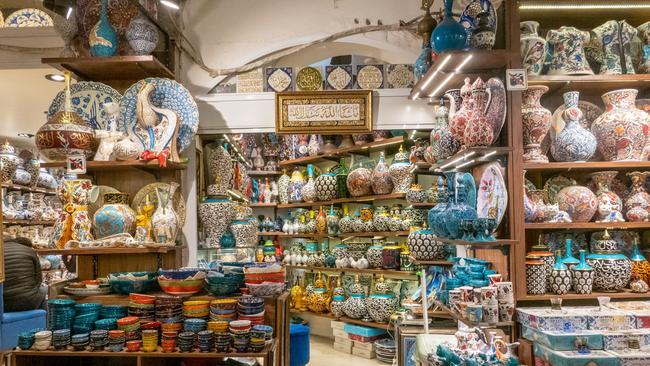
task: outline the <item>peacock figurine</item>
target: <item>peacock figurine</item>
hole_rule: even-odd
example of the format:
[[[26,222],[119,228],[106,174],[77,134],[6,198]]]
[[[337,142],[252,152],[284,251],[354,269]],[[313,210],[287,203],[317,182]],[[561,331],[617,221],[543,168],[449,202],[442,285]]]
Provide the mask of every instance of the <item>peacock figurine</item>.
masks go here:
[[[151,101],[151,95],[155,90],[155,84],[145,82],[141,87],[136,99],[136,112],[138,120],[138,124],[133,127],[135,134],[141,142],[145,151],[142,155],[144,159],[160,159],[161,156],[166,157],[173,161],[179,161],[177,145],[177,138],[179,131],[179,118],[175,111],[169,109],[156,107]]]

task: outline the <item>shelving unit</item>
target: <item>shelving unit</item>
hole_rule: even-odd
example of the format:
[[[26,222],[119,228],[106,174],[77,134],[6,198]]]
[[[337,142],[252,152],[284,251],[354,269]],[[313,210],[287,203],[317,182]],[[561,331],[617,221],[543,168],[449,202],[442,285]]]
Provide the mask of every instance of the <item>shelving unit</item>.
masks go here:
[[[513,149],[509,147],[472,147],[459,152],[450,157],[430,166],[429,170],[433,172],[439,172],[457,170],[466,170],[491,161],[508,155]]]
[[[4,219],[3,222],[4,225],[21,225],[28,226],[33,225],[42,225],[46,226],[50,225],[54,225],[54,221],[39,220],[23,219]]]
[[[50,58],[43,58],[42,63],[50,66],[60,71],[69,71],[75,75],[80,79],[85,80],[100,81],[104,82],[114,80],[126,80],[131,81],[143,79],[150,77],[160,77],[174,79],[176,74],[172,71],[154,56],[150,55],[132,55],[128,56],[96,57]]]
[[[393,325],[389,323],[381,323],[371,322],[345,317],[336,318],[335,316],[329,313],[317,313],[310,311],[302,311],[295,309],[291,309],[290,312],[294,314],[301,314],[305,313],[314,316],[332,319],[341,321],[347,323],[365,326],[373,328],[378,328],[388,330],[393,329]]]
[[[134,160],[128,160],[126,161],[87,161],[86,168],[88,172],[105,171],[118,171],[132,168],[136,169],[140,169],[148,171],[159,171],[161,170],[166,171],[183,170],[187,168],[187,163],[181,162],[167,161],[166,167],[161,167],[157,160],[148,161]],[[58,161],[56,162],[50,162],[42,163],[40,167],[47,168],[66,168],[66,161]]]
[[[562,295],[558,295],[553,293],[549,293],[541,295],[534,295],[526,294],[519,297],[518,300],[523,301],[530,301],[549,300],[553,298],[561,298],[567,300],[595,300],[599,297],[609,297],[615,299],[650,299],[650,294],[646,293],[637,293],[631,292],[628,288],[623,291],[621,292],[599,292],[595,291],[590,294],[577,294],[572,292]]]
[[[96,255],[137,254],[164,254],[185,249],[185,246],[161,246],[159,247],[151,247],[133,248],[127,247],[105,248],[87,248],[65,249],[36,249],[37,254],[42,255],[80,255],[78,256],[90,255],[94,256]]]
[[[609,222],[605,223],[597,222],[577,222],[573,223],[527,223],[524,225],[526,230],[538,230],[542,229],[557,230],[564,230],[587,229],[593,230],[618,229],[650,229],[650,222]]]
[[[317,234],[313,233],[309,234],[289,234],[278,232],[259,232],[257,236],[273,236],[281,238],[328,238],[326,237],[335,238],[362,237],[391,237],[408,236],[410,232],[408,231],[386,231],[384,232],[370,232],[348,233],[343,233],[335,235],[323,234]]]
[[[596,95],[599,96],[609,91],[628,88],[644,90],[650,87],[650,74],[637,74],[607,75],[597,74],[595,75],[549,75],[529,76],[528,81],[529,85],[545,85],[549,87],[549,93],[563,93],[569,91],[578,91],[582,94]]]
[[[591,161],[587,162],[560,162],[538,163],[524,163],[523,169],[529,172],[554,173],[560,172],[585,171],[616,170],[626,171],[631,170],[645,170],[650,169],[650,161],[615,161],[611,162],[607,161]]]
[[[373,195],[356,197],[346,198],[340,198],[332,200],[327,201],[307,202],[303,202],[283,204],[278,204],[277,209],[288,208],[314,207],[321,206],[328,206],[334,204],[351,203],[368,202],[380,200],[402,199],[405,197],[405,193],[390,193],[392,194],[380,195]]]
[[[9,190],[19,191],[29,193],[41,193],[49,195],[57,194],[55,189],[50,189],[39,187],[30,187],[14,184],[3,183],[1,188],[5,188]]]
[[[286,269],[299,270],[305,270],[311,272],[326,272],[349,273],[358,273],[376,275],[383,275],[389,278],[407,278],[412,279],[417,278],[417,273],[413,272],[401,271],[396,270],[376,269],[366,269],[344,268],[332,268],[328,267],[308,266],[302,266],[286,265]]]

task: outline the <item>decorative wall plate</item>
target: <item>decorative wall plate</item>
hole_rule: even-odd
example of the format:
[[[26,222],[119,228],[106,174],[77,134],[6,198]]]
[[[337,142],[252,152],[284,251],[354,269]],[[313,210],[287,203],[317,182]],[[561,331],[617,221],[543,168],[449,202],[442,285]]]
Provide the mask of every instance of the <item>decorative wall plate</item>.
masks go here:
[[[289,91],[293,89],[292,84],[293,68],[289,67],[283,67],[275,68],[271,67],[265,69],[265,87],[267,92],[278,92]]]
[[[493,134],[494,138],[493,143],[499,138],[500,132],[505,122],[507,110],[506,89],[500,78],[492,77],[486,83],[486,87],[490,89],[491,100],[490,107],[488,110],[488,120],[493,121]]]
[[[173,80],[165,78],[149,78],[139,81],[129,87],[125,92],[120,101],[120,119],[118,123],[118,129],[127,132],[134,141],[142,141],[136,132],[136,127],[139,127],[136,111],[137,100],[137,96],[144,83],[154,83],[155,89],[151,94],[151,101],[156,107],[160,108],[173,110],[178,116],[180,125],[177,141],[178,153],[182,152],[191,145],[195,134],[198,128],[199,118],[197,106],[189,91],[179,83]]]
[[[544,185],[544,190],[546,191],[548,200],[549,203],[553,204],[557,203],[557,193],[564,188],[569,186],[578,185],[575,179],[566,177],[561,175],[557,175],[548,179]]]
[[[323,85],[323,81],[320,70],[316,68],[307,66],[299,70],[296,76],[296,86],[297,90],[306,91],[312,91],[321,90]]]
[[[133,198],[131,203],[131,207],[137,214],[137,208],[145,203],[147,194],[149,196],[149,200],[154,204],[157,209],[158,205],[158,201],[156,192],[156,188],[160,188],[165,190],[169,190],[169,184],[165,183],[151,183],[140,189]],[[181,230],[184,225],[186,217],[186,205],[180,189],[176,189],[173,198],[173,203],[174,211],[176,212],[178,220],[179,230]]]
[[[99,82],[92,82],[82,81],[71,85],[71,102],[75,112],[78,114],[95,129],[106,129],[108,122],[107,116],[102,105],[109,102],[120,103],[121,96],[118,91],[107,85]],[[47,116],[48,120],[56,113],[63,110],[64,106],[65,91],[61,91],[56,96],[49,107]]]
[[[414,82],[415,78],[412,64],[389,64],[386,68],[386,88],[411,88],[414,86]]]
[[[352,85],[352,65],[340,65],[338,66],[326,66],[326,84],[328,90],[337,90],[350,89]]]
[[[359,89],[379,89],[383,87],[384,80],[383,69],[383,65],[357,65],[357,85]]]
[[[485,169],[481,175],[478,185],[477,196],[477,214],[479,218],[495,218],[498,226],[504,217],[508,201],[507,185],[503,177],[501,165],[497,162],[493,162],[486,165]]]
[[[16,11],[12,13],[5,19],[4,24],[5,27],[46,27],[53,26],[53,21],[50,15],[39,9],[31,8],[24,8]]]
[[[263,69],[259,68],[243,74],[237,75],[236,90],[237,93],[255,93],[264,91],[264,82]]]

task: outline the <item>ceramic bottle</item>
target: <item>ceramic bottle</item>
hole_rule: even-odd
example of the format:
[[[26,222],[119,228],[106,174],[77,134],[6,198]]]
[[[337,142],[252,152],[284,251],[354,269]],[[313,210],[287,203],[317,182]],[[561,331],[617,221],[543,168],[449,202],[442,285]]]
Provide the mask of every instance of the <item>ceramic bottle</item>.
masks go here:
[[[549,31],[546,38],[551,54],[547,74],[550,75],[592,75],[593,73],[587,61],[584,50],[584,45],[590,42],[590,37],[589,32],[582,31],[574,27],[563,26],[558,29]]]
[[[309,164],[307,168],[308,176],[308,180],[306,184],[301,188],[301,192],[303,201],[308,202],[313,202],[317,199],[314,178],[313,165]]]
[[[400,144],[400,149],[395,155],[392,163],[389,168],[390,177],[393,184],[393,193],[406,193],[411,185],[414,178],[412,170],[412,165],[409,160],[408,155],[403,149],[403,148]]]
[[[592,292],[594,273],[594,269],[586,263],[586,250],[580,250],[580,263],[574,267],[572,271],[573,287],[574,291],[578,294],[589,294]]]
[[[302,202],[303,198],[302,193],[302,189],[305,184],[303,176],[301,172],[298,167],[295,167],[290,179],[289,186],[289,202],[294,203]]]
[[[431,48],[437,53],[454,50],[461,50],[465,48],[467,40],[467,34],[463,26],[453,18],[452,9],[454,0],[444,0],[444,18],[434,29],[431,36]]]
[[[566,108],[562,117],[566,125],[562,128],[556,126],[556,134],[551,146],[551,152],[555,160],[561,162],[585,161],[592,157],[597,147],[597,141],[594,135],[589,131],[582,127],[579,121],[582,117],[582,111],[578,108],[579,92],[574,91],[563,94],[564,104]]]
[[[564,264],[560,254],[559,249],[556,253],[556,257],[555,264],[551,272],[551,288],[552,292],[558,295],[563,295],[567,293],[571,290],[572,280],[572,276],[570,271],[568,267]]]
[[[466,191],[463,186],[456,181],[455,184],[456,189],[454,194],[455,198],[444,213],[444,224],[449,235],[447,236],[451,239],[460,239],[462,235],[460,228],[461,221],[475,219],[477,218],[477,214],[476,210],[468,205]]]
[[[566,239],[565,244],[565,255],[562,259],[562,263],[567,266],[568,269],[571,270],[577,265],[581,262],[578,259],[573,256],[572,241],[571,239]]]
[[[527,71],[528,75],[539,75],[542,71],[544,60],[546,53],[546,40],[538,35],[539,22],[534,21],[525,21],[520,23],[520,48],[522,65]]]
[[[600,63],[600,74],[635,74],[634,64],[632,60],[632,43],[637,34],[637,30],[625,21],[610,20],[591,30],[591,46],[597,48],[598,60]]]
[[[371,178],[372,189],[374,194],[381,195],[388,194],[392,192],[394,187],[392,179],[389,171],[389,167],[385,160],[385,153],[382,151],[380,154],[379,160],[372,173]]]
[[[592,253],[587,256],[587,263],[594,268],[594,289],[605,292],[618,292],[627,286],[630,279],[632,267],[631,261],[617,249],[618,243],[611,238],[607,229],[601,239],[591,242]]]
[[[137,17],[133,19],[126,29],[125,36],[136,55],[149,55],[156,49],[159,39],[158,31],[155,25],[149,21],[143,13],[140,13]]]
[[[650,147],[650,115],[640,110],[635,107],[635,100],[638,93],[637,89],[620,89],[603,94],[602,98],[607,110],[592,123],[591,130],[598,141],[598,149],[602,154],[605,160],[610,161],[635,160],[647,160]]]
[[[650,172],[642,172],[636,171],[627,173],[627,175],[631,181],[630,193],[624,204],[627,219],[632,222],[648,221],[650,218],[650,194],[647,193],[645,189],[645,183],[649,175],[650,177]]]
[[[551,124],[551,112],[540,104],[540,100],[543,94],[548,91],[548,87],[543,85],[531,85],[523,92],[522,101],[522,117],[524,153],[523,158],[524,162],[537,162],[541,163],[548,162],[548,158],[541,149],[541,144],[547,134]]]
[[[101,12],[100,13],[100,18],[96,25],[92,28],[88,36],[91,55],[95,57],[108,57],[116,55],[118,48],[118,35],[115,29],[110,22],[107,10],[107,4],[108,0],[102,0]]]

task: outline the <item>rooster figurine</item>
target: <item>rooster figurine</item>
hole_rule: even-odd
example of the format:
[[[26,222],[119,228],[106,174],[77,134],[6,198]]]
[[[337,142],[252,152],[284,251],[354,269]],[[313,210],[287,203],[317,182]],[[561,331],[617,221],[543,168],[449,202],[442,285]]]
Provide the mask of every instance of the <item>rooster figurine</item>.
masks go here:
[[[177,139],[179,131],[179,119],[177,113],[170,109],[160,108],[153,105],[151,101],[151,93],[155,91],[155,84],[145,82],[142,86],[137,96],[136,112],[138,120],[138,124],[134,128],[135,133],[140,140],[145,150],[141,155],[141,159],[146,160],[158,159],[161,166],[165,166],[167,158],[173,161],[178,161]]]

